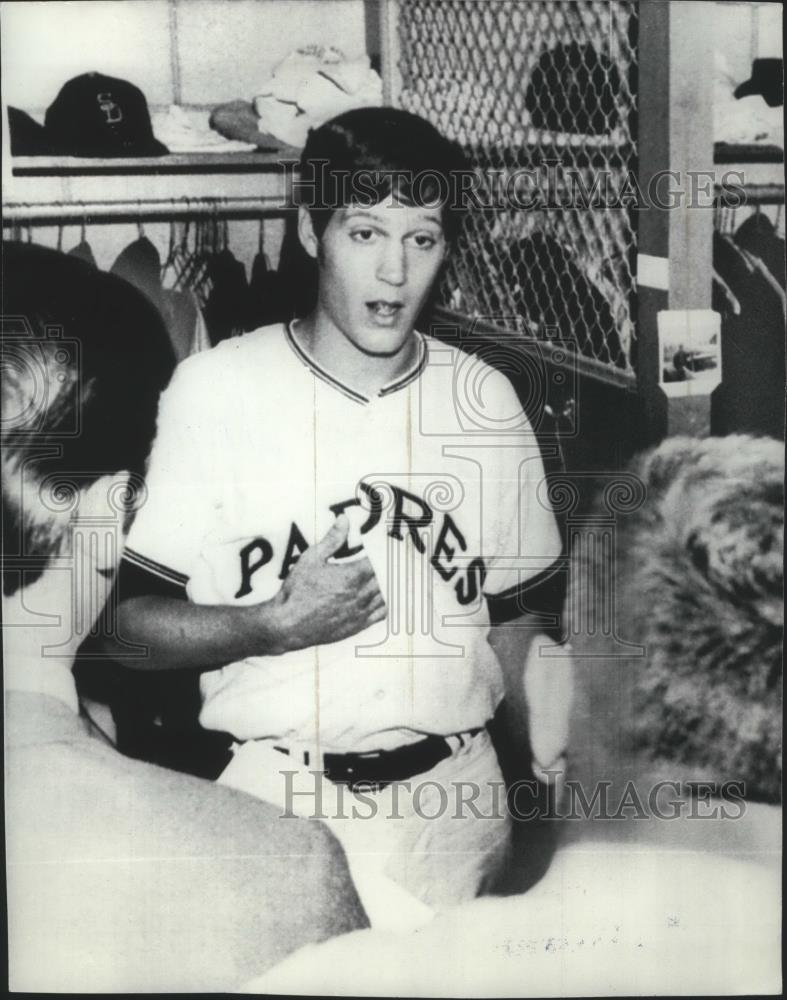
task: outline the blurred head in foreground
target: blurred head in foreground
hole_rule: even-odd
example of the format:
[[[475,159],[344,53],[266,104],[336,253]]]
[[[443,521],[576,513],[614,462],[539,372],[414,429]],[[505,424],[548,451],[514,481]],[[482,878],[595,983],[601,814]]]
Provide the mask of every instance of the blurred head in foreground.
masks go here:
[[[781,796],[781,669],[783,630],[783,546],[784,456],[781,442],[744,436],[704,439],[674,438],[642,458],[634,469],[644,487],[642,503],[631,513],[617,513],[612,556],[604,556],[600,547],[582,546],[576,557],[571,608],[579,611],[574,639],[578,691],[574,724],[572,769],[582,780],[633,779],[649,772],[684,780],[694,777],[743,783],[745,799],[776,804]],[[588,628],[587,608],[606,600],[613,611],[614,629]]]
[[[148,452],[154,434],[158,396],[172,372],[174,358],[162,320],[142,295],[121,279],[102,272],[78,259],[32,244],[3,243],[2,386],[3,595],[14,599],[16,622],[24,627],[6,630],[7,651],[26,638],[33,656],[34,625],[48,626],[47,645],[58,646],[58,656],[69,656],[92,626],[108,592],[140,489]],[[52,614],[63,615],[62,629],[53,627]],[[41,592],[38,600],[21,596],[35,588]]]

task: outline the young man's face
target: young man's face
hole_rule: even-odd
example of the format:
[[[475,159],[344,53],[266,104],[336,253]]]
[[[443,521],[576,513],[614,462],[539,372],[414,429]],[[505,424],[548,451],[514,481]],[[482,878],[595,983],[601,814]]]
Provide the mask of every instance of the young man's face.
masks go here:
[[[316,250],[319,264],[318,308],[340,333],[362,352],[372,355],[395,355],[408,343],[418,316],[437,276],[446,252],[441,207],[407,206],[391,197],[370,207],[351,206],[338,209],[333,213]]]

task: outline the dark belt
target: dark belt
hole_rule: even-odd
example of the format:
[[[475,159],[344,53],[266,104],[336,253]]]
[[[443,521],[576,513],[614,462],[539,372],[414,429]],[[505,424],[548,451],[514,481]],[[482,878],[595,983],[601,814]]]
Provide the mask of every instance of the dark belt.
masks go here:
[[[334,783],[347,785],[351,791],[379,790],[394,782],[403,781],[426,772],[451,755],[453,751],[446,738],[434,735],[430,735],[414,743],[390,750],[381,750],[362,753],[325,753],[322,758],[323,770],[326,777]],[[462,739],[475,736],[481,731],[480,726],[457,735]],[[288,749],[276,746],[277,751],[287,754],[291,753]]]

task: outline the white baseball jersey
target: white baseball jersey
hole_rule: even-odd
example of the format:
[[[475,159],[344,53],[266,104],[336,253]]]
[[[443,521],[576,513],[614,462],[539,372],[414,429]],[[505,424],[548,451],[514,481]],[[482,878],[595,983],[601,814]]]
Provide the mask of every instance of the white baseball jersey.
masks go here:
[[[278,656],[255,656],[202,674],[202,725],[230,732],[238,739],[267,738],[315,743],[337,751],[385,749],[418,739],[424,733],[449,734],[485,724],[502,698],[502,673],[488,641],[491,608],[496,604],[519,614],[517,599],[534,581],[552,573],[562,545],[543,483],[544,469],[538,445],[509,380],[479,359],[418,333],[419,355],[414,366],[370,399],[338,381],[304,352],[289,329],[277,324],[226,342],[181,364],[161,401],[158,430],[148,472],[148,497],[133,526],[124,559],[169,584],[184,588],[188,599],[199,604],[247,605],[273,598],[300,554],[323,536],[342,511],[350,518],[351,535],[336,559],[369,556],[387,605],[387,619],[348,639]]]

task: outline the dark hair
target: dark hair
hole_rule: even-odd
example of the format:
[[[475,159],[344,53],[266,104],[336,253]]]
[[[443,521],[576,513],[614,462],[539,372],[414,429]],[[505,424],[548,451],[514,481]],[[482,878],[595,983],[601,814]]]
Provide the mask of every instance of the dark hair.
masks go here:
[[[142,476],[155,428],[158,397],[174,369],[174,355],[162,318],[142,294],[119,277],[103,273],[84,261],[35,244],[3,243],[2,372],[3,518],[4,593],[13,593],[19,584],[19,572],[10,568],[14,558],[34,560],[25,571],[25,583],[32,582],[61,543],[62,530],[56,517],[46,517],[39,504],[24,503],[22,493],[36,496],[45,485],[50,497],[65,498],[108,474],[126,470]]]
[[[779,802],[781,782],[781,670],[783,631],[783,546],[784,456],[782,443],[763,438],[731,436],[705,439],[672,438],[632,467],[640,481],[641,505],[617,516],[614,552],[602,552],[600,544],[575,554],[571,609],[587,604],[597,612],[591,629],[578,628],[574,640],[581,706],[577,727],[593,731],[587,741],[596,756],[595,766],[613,772],[626,758],[713,769],[722,780],[743,780],[747,799]],[[610,612],[610,591],[598,582],[612,573],[615,636],[598,625]],[[645,653],[626,656],[623,643],[639,643]]]
[[[403,203],[415,205],[443,205],[442,220],[446,238],[450,243],[457,238],[462,218],[462,187],[459,178],[470,169],[460,146],[444,137],[432,124],[415,114],[389,107],[367,107],[349,111],[330,120],[309,133],[301,158],[300,175],[295,192],[298,203],[308,208],[316,236],[321,237],[335,209],[351,204],[375,204],[393,194]]]

